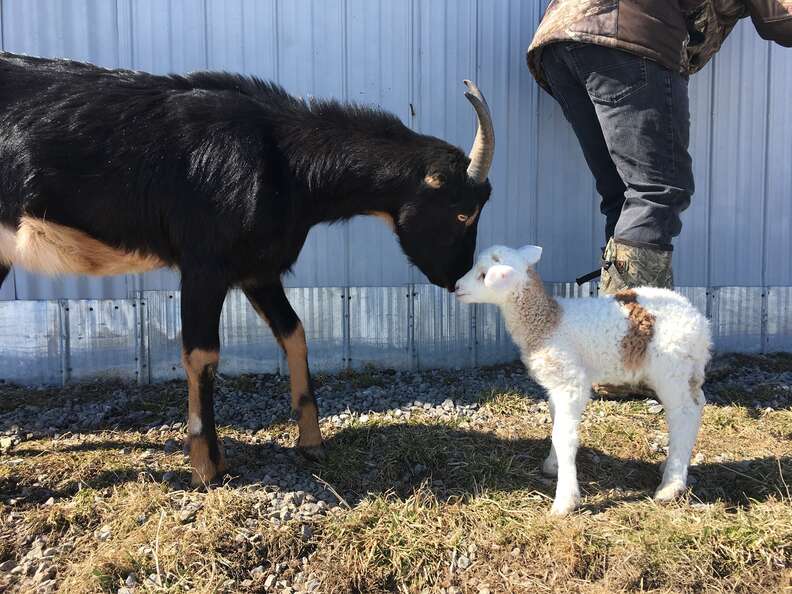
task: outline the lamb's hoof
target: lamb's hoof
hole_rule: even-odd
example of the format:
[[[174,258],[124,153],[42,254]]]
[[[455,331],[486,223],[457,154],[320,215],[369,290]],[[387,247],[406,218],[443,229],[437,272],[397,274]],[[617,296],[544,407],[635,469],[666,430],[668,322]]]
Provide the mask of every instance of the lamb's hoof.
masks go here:
[[[548,457],[543,463],[541,471],[543,475],[548,476],[546,477],[556,478],[558,474],[558,468],[557,461],[553,460],[551,461]]]
[[[681,480],[674,480],[662,485],[655,491],[654,500],[658,502],[666,502],[673,501],[686,492],[687,487]]]
[[[326,449],[323,442],[316,446],[305,446],[297,445],[297,452],[305,459],[311,462],[317,462],[321,463],[327,459],[327,454]]]
[[[550,511],[550,516],[560,517],[568,515],[576,509],[579,503],[579,497],[564,498],[559,500],[558,496],[554,501]]]

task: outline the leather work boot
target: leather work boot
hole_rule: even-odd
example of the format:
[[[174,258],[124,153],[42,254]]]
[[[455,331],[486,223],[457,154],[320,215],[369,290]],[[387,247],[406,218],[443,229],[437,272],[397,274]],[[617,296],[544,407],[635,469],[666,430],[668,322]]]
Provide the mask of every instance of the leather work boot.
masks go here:
[[[643,286],[651,286],[673,289],[672,252],[655,248],[626,245],[611,238],[604,251],[599,291],[603,294],[613,294],[621,290]],[[647,385],[629,385],[619,386],[603,384],[594,384],[593,390],[597,396],[607,399],[624,399],[647,398],[656,399],[656,394]]]
[[[672,258],[672,252],[652,247],[643,247],[628,245],[611,238],[608,242],[604,251],[599,290],[603,294],[612,294],[625,289],[643,286],[661,287],[673,289]]]

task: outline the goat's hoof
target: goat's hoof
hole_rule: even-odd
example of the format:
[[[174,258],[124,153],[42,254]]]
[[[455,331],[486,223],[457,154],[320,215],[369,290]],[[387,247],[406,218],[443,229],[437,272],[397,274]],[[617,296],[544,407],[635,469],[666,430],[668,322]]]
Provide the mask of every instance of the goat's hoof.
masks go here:
[[[222,459],[220,464],[216,465],[210,462],[204,464],[199,467],[193,468],[192,473],[191,484],[193,488],[198,488],[207,487],[219,481],[224,475],[226,471],[225,461]]]
[[[543,464],[541,470],[543,475],[548,476],[546,477],[556,478],[558,474],[558,469],[557,462],[546,459]]]
[[[568,515],[576,509],[579,503],[579,497],[573,497],[571,498],[566,498],[562,499],[556,498],[550,510],[550,515],[559,517]]]
[[[672,501],[682,495],[687,489],[686,485],[681,480],[674,480],[662,485],[655,491],[654,500],[658,502],[667,502]]]
[[[225,458],[223,442],[218,439],[217,444],[217,456],[214,461],[210,453],[210,448],[206,437],[192,436],[189,438],[190,452],[190,459],[192,467],[192,478],[191,483],[193,487],[197,487],[208,486],[224,476],[227,468]]]
[[[320,445],[312,446],[305,446],[297,445],[297,451],[302,457],[311,462],[324,462],[327,458],[327,453],[323,443],[318,444]]]

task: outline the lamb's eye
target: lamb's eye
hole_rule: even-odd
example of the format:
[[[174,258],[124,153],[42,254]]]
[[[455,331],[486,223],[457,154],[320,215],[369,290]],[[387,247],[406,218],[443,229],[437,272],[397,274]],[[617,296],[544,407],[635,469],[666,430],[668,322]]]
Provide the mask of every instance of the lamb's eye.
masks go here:
[[[465,223],[466,222],[469,220],[469,216],[464,214],[458,214],[457,217],[458,221]]]

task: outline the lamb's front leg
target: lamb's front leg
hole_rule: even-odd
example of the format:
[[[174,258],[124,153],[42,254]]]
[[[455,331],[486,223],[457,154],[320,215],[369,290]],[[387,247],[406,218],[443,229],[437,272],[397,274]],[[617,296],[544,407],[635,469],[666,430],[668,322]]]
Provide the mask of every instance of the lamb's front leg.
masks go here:
[[[556,453],[551,441],[550,451],[542,466],[542,471],[546,476],[553,477],[557,477],[558,471],[558,462]],[[548,399],[548,404],[551,420],[551,427],[555,420],[555,411],[552,399]]]
[[[576,457],[578,446],[578,428],[583,411],[590,397],[590,385],[586,383],[581,385],[567,386],[562,389],[557,388],[550,392],[550,398],[554,412],[554,419],[552,433],[552,443],[557,462],[557,483],[555,499],[550,513],[554,515],[566,515],[575,509],[579,502],[580,498],[576,469]]]

